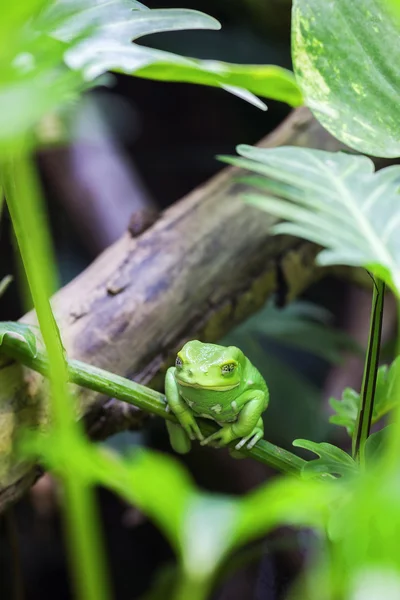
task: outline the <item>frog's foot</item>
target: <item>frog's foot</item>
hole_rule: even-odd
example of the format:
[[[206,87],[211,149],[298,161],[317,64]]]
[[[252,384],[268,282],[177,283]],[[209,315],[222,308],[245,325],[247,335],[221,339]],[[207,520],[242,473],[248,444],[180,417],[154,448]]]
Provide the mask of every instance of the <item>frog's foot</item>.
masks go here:
[[[252,449],[259,440],[263,438],[264,433],[263,429],[259,427],[255,427],[251,433],[247,436],[243,437],[235,446],[235,450],[239,450],[246,445],[247,449]]]
[[[190,440],[198,440],[200,441],[205,439],[194,417],[189,411],[186,411],[177,415],[178,420],[180,425],[184,430]]]
[[[209,445],[216,448],[223,447],[227,446],[235,437],[230,426],[223,426],[223,427],[205,439],[202,440],[201,443],[202,446]]]

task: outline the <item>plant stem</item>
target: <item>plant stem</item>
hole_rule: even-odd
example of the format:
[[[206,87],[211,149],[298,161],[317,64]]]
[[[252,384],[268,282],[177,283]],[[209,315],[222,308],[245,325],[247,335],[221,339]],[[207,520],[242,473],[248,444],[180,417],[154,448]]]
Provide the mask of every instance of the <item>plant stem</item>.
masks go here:
[[[370,432],[372,418],[377,375],[379,363],[379,357],[383,316],[385,285],[380,279],[374,279],[374,285],[368,344],[364,371],[359,409],[355,428],[353,436],[353,457],[357,459],[363,466],[364,462],[364,446]]]
[[[95,491],[92,486],[81,480],[73,473],[71,477],[63,477],[64,505],[69,507],[64,516],[67,533],[66,541],[68,546],[68,559],[74,582],[77,597],[81,599],[99,600],[111,597],[105,577],[101,570],[106,564],[101,536],[100,523],[95,495]]]
[[[381,466],[382,465],[381,471],[385,470],[387,472],[394,470],[396,473],[394,477],[398,478],[398,473],[400,450],[400,403],[397,402],[390,420],[392,425],[388,431],[388,438],[385,450],[382,456]],[[397,337],[395,348],[396,350],[396,357],[400,357],[400,299],[396,298],[398,310]],[[400,398],[400,377],[396,377],[394,381],[392,390],[393,398]],[[393,477],[392,475],[388,475],[388,477]]]
[[[210,580],[206,577],[200,580],[192,578],[189,573],[182,572],[177,585],[174,596],[174,600],[206,600],[209,594],[210,588]]]
[[[55,288],[56,280],[52,247],[37,175],[29,158],[22,150],[9,158],[3,166],[2,173],[6,199],[19,249],[24,267],[46,350],[47,373],[50,381],[52,428],[56,432],[65,448],[72,452],[74,439],[82,432],[75,420],[75,408],[67,385],[69,376],[58,329],[51,308],[49,299]],[[95,505],[92,490],[73,473],[66,471],[62,478],[66,498],[63,505],[66,538],[76,587],[76,598],[83,600],[105,600],[109,598],[106,563],[103,556],[98,538],[99,528],[96,518]]]
[[[395,357],[400,356],[400,298],[397,297],[395,298],[397,310],[397,327],[396,334],[397,334],[395,346]]]
[[[147,387],[120,376],[77,360],[67,361],[69,382],[91,389],[107,396],[115,398],[133,405],[140,409],[168,420],[175,421],[175,417],[167,411],[166,399],[164,395]],[[242,454],[283,472],[294,475],[299,476],[306,461],[296,455],[265,440],[261,440],[250,450],[243,450]],[[33,357],[27,344],[17,337],[4,336],[1,350],[30,368],[44,375],[48,374],[48,361],[43,353],[38,352]],[[216,426],[205,420],[201,420],[201,429],[206,436],[216,431]]]
[[[58,328],[52,313],[49,299],[56,287],[56,279],[52,264],[53,253],[39,187],[34,169],[28,158],[22,153],[12,157],[3,168],[5,195],[19,249],[38,319],[39,325],[50,361],[50,369],[49,374],[52,402],[52,416],[60,434],[73,422],[73,407],[68,395],[66,383],[68,378],[66,365],[64,360]]]

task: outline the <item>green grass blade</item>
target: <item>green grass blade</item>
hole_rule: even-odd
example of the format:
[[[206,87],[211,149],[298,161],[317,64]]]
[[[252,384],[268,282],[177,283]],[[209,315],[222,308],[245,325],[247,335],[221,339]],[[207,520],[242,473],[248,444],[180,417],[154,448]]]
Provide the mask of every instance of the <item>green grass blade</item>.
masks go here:
[[[56,279],[51,241],[36,172],[28,156],[21,152],[9,158],[3,166],[2,172],[6,198],[14,230],[36,311],[48,359],[52,415],[52,429],[56,432],[61,446],[72,453],[75,440],[81,431],[75,421],[73,401],[67,387],[68,371],[58,328],[52,313],[49,299],[56,286]],[[72,567],[76,589],[76,597],[80,600],[105,600],[109,598],[106,566],[98,538],[98,526],[93,491],[86,483],[67,470],[63,477],[65,497],[63,505],[70,562]]]

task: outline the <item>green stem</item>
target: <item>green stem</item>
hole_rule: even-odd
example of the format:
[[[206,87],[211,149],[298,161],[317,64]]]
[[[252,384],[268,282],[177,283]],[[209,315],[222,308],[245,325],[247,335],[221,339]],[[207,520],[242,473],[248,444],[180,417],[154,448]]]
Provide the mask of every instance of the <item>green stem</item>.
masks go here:
[[[361,394],[360,403],[356,424],[353,436],[353,457],[358,459],[360,464],[364,464],[364,446],[370,432],[372,418],[377,375],[379,363],[379,357],[383,316],[385,285],[380,279],[374,279],[374,286],[371,317],[367,351]]]
[[[75,421],[75,410],[67,384],[69,376],[58,329],[51,308],[49,299],[56,286],[56,280],[52,247],[36,172],[28,156],[22,151],[13,156],[3,165],[2,172],[5,194],[15,234],[35,308],[48,359],[47,368],[50,384],[52,427],[66,448],[71,448],[75,435],[81,432]],[[63,504],[64,520],[66,526],[66,536],[76,589],[76,598],[83,600],[107,600],[109,596],[106,565],[98,538],[99,527],[95,515],[95,504],[92,490],[74,474],[67,471],[62,478],[65,496]]]
[[[63,477],[64,505],[69,508],[65,511],[64,519],[67,533],[66,540],[68,547],[68,559],[73,578],[77,599],[104,600],[111,597],[105,575],[107,572],[102,572],[106,564],[103,547],[97,504],[93,487],[78,478],[73,472],[71,477]]]
[[[206,577],[200,580],[190,577],[190,575],[182,571],[174,595],[174,600],[206,600],[209,594],[210,588],[210,580]]]
[[[395,346],[395,357],[400,356],[400,298],[395,298],[397,310],[397,332],[396,330],[397,336]]]
[[[69,377],[69,381],[78,385],[131,404],[145,411],[168,420],[176,421],[174,416],[166,410],[166,400],[164,395],[147,387],[110,372],[76,360],[67,361]],[[296,455],[265,440],[261,440],[250,450],[242,450],[243,454],[278,470],[296,476],[300,476],[301,471],[306,462]],[[39,352],[33,357],[27,344],[16,337],[4,336],[1,348],[3,352],[34,370],[46,375],[48,374],[48,362],[44,354]],[[201,420],[201,428],[203,433],[208,436],[216,430],[216,426],[205,420]]]
[[[68,397],[66,382],[68,378],[66,365],[64,360],[58,328],[52,313],[49,298],[56,288],[56,278],[52,266],[53,253],[46,220],[36,173],[29,159],[22,153],[11,157],[3,169],[4,185],[6,199],[20,253],[30,289],[43,339],[50,361],[50,370],[49,374],[52,402],[52,412],[54,423],[59,429],[60,435],[73,421],[73,407]]]
[[[388,439],[385,450],[382,456],[381,467],[382,465],[381,471],[390,472],[388,471],[394,470],[396,474],[390,476],[397,477],[397,471],[398,473],[400,450],[400,402],[396,402],[391,419],[390,419],[392,426],[388,432]],[[400,357],[400,299],[396,298],[398,310],[397,338],[395,347],[396,349],[396,357]],[[393,399],[394,398],[400,399],[400,377],[396,377],[393,382],[393,387],[391,391]]]

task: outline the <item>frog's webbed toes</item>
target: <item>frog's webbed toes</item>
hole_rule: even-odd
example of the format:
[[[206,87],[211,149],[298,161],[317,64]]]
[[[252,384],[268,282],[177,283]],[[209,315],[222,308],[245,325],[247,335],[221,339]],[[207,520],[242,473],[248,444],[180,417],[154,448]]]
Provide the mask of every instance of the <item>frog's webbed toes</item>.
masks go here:
[[[220,438],[219,431],[218,431],[204,439],[199,443],[203,446],[208,445],[209,445],[215,448]]]
[[[223,447],[229,444],[232,438],[231,430],[228,428],[223,427],[211,435],[201,441],[201,445],[209,445],[213,447],[218,448]]]
[[[263,438],[263,436],[264,432],[260,430],[260,431],[255,434],[252,438],[247,445],[248,450],[249,449],[252,449],[257,443],[257,442]]]
[[[235,445],[235,450],[239,450],[245,446],[246,444],[248,449],[252,449],[257,442],[263,437],[263,430],[260,428],[255,428],[249,435],[244,437]]]

